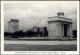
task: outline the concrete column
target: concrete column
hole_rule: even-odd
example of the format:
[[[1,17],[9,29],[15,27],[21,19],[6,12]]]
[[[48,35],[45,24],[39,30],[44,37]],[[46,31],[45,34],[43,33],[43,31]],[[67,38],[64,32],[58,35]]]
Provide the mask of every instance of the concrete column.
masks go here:
[[[58,30],[57,28],[58,32],[58,36],[61,37],[62,35],[62,25],[60,21],[58,24]]]
[[[64,24],[61,24],[61,35],[63,38],[64,34]]]
[[[72,24],[69,24],[68,29],[68,33],[67,31],[68,36],[73,37],[72,32]]]

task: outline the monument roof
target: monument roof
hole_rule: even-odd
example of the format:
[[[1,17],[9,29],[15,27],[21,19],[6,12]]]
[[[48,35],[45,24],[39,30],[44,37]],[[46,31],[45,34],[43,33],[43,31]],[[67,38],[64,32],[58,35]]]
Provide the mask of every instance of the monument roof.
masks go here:
[[[72,19],[64,17],[65,16],[55,16],[53,17],[48,17],[48,22],[57,21],[68,22],[72,22]]]

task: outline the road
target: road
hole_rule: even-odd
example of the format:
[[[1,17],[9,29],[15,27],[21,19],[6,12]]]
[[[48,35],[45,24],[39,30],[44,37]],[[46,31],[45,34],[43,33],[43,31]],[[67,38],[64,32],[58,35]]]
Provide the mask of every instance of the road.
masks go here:
[[[76,51],[77,49],[77,44],[76,46],[77,42],[75,41],[5,41],[4,44],[5,42],[4,49],[6,51]]]
[[[7,44],[22,44],[35,45],[76,45],[77,43],[77,41],[20,41],[22,40],[18,41],[20,40],[16,41],[18,40],[14,41],[9,40],[11,41],[5,40],[4,43]]]

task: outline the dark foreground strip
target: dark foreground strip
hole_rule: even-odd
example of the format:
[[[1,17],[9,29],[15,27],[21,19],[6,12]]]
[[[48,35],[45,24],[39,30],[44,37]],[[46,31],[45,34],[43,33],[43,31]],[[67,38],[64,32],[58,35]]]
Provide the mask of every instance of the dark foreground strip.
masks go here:
[[[19,44],[8,44],[10,45],[5,45],[4,48],[5,51],[77,51],[77,45],[31,45]]]

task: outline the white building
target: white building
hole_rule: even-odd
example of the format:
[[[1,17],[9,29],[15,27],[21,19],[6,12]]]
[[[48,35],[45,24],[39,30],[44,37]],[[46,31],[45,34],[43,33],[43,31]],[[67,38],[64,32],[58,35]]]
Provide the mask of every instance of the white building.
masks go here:
[[[11,19],[8,23],[8,31],[12,33],[16,31],[19,31],[19,20],[17,19]]]
[[[57,16],[53,17],[49,17],[48,20],[48,28],[47,26],[48,30],[48,37],[52,38],[56,38],[67,37],[72,37],[72,19],[71,19],[64,17],[64,13],[62,12],[57,13]]]

